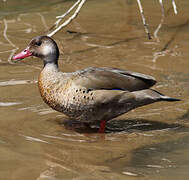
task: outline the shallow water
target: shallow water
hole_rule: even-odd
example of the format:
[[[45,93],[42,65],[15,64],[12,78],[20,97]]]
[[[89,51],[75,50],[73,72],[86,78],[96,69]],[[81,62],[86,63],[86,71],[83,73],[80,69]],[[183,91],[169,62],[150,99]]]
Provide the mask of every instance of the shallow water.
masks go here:
[[[60,61],[60,67],[64,72],[73,71],[90,66],[104,66],[115,67],[153,75],[159,81],[153,88],[170,96],[183,99],[182,101],[170,103],[161,102],[136,109],[110,122],[106,134],[99,134],[94,131],[82,129],[74,129],[70,127],[68,118],[62,114],[52,110],[42,101],[37,88],[37,78],[43,63],[38,58],[29,58],[21,62],[11,63],[11,56],[25,47],[32,37],[43,34],[53,25],[56,16],[62,14],[72,5],[73,1],[46,0],[33,2],[28,0],[0,1],[1,10],[0,15],[1,34],[0,45],[0,141],[0,179],[7,180],[23,180],[27,179],[44,180],[60,180],[65,179],[85,180],[114,179],[118,180],[133,179],[173,180],[189,178],[189,123],[189,74],[188,70],[189,64],[189,55],[188,51],[189,39],[188,1],[177,1],[178,15],[174,15],[170,2],[165,5],[166,17],[156,39],[148,40],[143,27],[136,2],[128,0],[87,1],[76,20],[56,34],[54,38],[58,43],[61,52]],[[155,31],[161,19],[161,9],[157,1],[145,1],[143,5],[151,33]],[[68,33],[72,31],[77,33]]]

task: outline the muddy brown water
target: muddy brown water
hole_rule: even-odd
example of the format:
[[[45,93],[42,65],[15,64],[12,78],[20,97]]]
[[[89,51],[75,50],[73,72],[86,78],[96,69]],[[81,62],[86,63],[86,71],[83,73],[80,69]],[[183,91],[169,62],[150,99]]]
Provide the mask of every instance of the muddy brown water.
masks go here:
[[[153,88],[167,95],[182,99],[182,101],[170,103],[161,102],[136,109],[110,122],[106,134],[101,135],[91,131],[72,129],[64,122],[69,120],[66,116],[52,110],[42,101],[37,88],[37,78],[43,63],[38,58],[29,58],[19,63],[12,63],[10,57],[25,47],[32,37],[43,34],[50,28],[55,21],[56,16],[64,13],[75,1],[48,0],[44,1],[16,0],[5,0],[0,2],[0,94],[0,179],[5,180],[105,180],[115,179],[120,180],[141,179],[166,180],[189,179],[189,173],[189,62],[189,55],[188,51],[189,41],[189,25],[188,12],[189,4],[188,0],[177,1],[178,15],[174,14],[170,1],[165,3],[165,18],[162,26],[158,33],[158,37],[148,41],[146,36],[136,2],[128,0],[109,0],[87,1],[76,20],[56,34],[53,38],[57,41],[61,51],[60,62],[60,69],[66,72],[73,71],[90,66],[102,66],[115,67],[148,74],[153,76],[159,81]],[[161,19],[161,9],[157,1],[145,0],[143,4],[151,34],[156,30]],[[73,31],[78,33],[71,33],[67,31]]]

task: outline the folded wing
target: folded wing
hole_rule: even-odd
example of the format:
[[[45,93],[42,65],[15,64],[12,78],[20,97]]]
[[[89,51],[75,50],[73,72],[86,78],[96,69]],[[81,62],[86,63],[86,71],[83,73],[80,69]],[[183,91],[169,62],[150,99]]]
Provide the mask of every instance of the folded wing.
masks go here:
[[[148,89],[156,83],[156,80],[151,76],[139,73],[127,71],[115,68],[106,68],[108,67],[100,68],[91,67],[80,71],[75,72],[80,75],[75,77],[77,77],[74,81],[75,85],[87,88],[87,89],[98,90],[102,89],[109,90],[118,90],[131,91],[135,91],[144,89]]]

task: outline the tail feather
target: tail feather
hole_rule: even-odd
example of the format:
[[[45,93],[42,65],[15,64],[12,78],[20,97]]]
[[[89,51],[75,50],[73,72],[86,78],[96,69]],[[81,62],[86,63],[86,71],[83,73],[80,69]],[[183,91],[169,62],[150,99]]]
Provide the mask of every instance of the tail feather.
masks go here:
[[[164,95],[155,90],[151,89],[146,89],[144,90],[143,90],[131,92],[130,93],[134,95],[134,97],[131,102],[130,108],[129,110],[142,106],[154,103],[160,101],[167,101],[169,102],[180,101],[180,99],[178,99],[167,96]],[[128,101],[128,96],[126,99],[126,101]],[[126,95],[127,96],[127,92]]]
[[[169,102],[174,101],[181,101],[181,99],[174,98],[167,96],[161,96],[160,100],[163,101],[171,101]]]
[[[162,101],[171,101],[169,102],[174,101],[181,101],[181,99],[174,98],[167,96],[166,96],[163,94],[155,90],[151,89],[151,90],[159,95],[159,100]]]
[[[137,107],[149,104],[160,101],[167,101],[169,102],[180,101],[180,99],[178,99],[167,96],[164,95],[155,90],[151,89],[144,89],[146,90],[136,91],[132,93],[135,95],[135,106]]]

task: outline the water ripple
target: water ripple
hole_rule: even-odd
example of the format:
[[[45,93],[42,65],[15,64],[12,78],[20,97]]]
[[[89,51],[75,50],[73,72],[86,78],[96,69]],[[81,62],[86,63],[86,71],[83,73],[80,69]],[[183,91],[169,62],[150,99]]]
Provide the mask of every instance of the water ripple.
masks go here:
[[[83,139],[79,139],[67,138],[56,136],[46,135],[44,134],[41,136],[49,138],[62,140],[66,141],[70,141],[81,142],[87,142],[87,141]]]
[[[22,104],[22,102],[0,102],[0,107],[12,106],[20,104]]]
[[[41,142],[45,143],[50,144],[49,142],[42,140],[41,139],[29,136],[26,136],[21,134],[19,135],[23,137],[27,140],[30,141]]]
[[[17,85],[28,84],[35,83],[38,81],[34,80],[10,80],[8,81],[4,81],[0,82],[0,86],[4,86]]]

